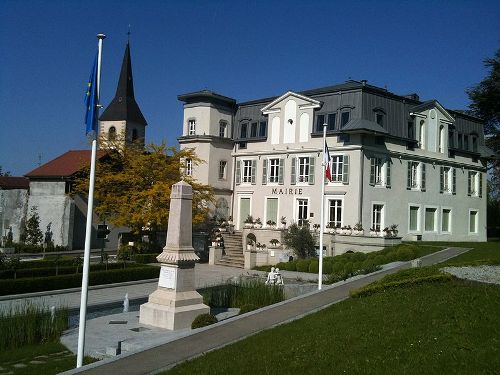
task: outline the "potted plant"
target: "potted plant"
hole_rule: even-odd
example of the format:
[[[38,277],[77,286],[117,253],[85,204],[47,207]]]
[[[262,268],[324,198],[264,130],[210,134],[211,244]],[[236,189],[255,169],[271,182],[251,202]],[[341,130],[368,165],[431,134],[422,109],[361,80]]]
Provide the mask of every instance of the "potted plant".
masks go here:
[[[394,224],[390,226],[391,234],[393,237],[397,237],[398,233],[397,227],[399,226],[396,224]]]
[[[286,228],[287,220],[286,222],[286,217],[284,216],[282,216],[280,220],[280,222],[282,226],[283,229]]]
[[[254,222],[253,217],[250,215],[248,215],[244,222],[244,228],[253,228]]]
[[[247,250],[249,251],[253,250],[254,242],[254,241],[249,239],[247,243]]]
[[[335,228],[335,233],[338,234],[342,234],[342,229],[340,224],[337,224]]]
[[[227,230],[227,223],[226,221],[222,221],[219,226],[219,230],[222,232],[226,232]]]
[[[376,227],[371,227],[370,230],[370,236],[377,236],[377,232],[375,228]]]
[[[254,223],[254,228],[261,229],[262,227],[262,222],[260,218],[257,218]]]
[[[277,223],[271,220],[269,220],[266,222],[267,226],[267,227],[271,228],[275,228],[276,224]]]
[[[359,222],[354,226],[353,230],[353,234],[356,235],[363,235],[363,228],[361,222]]]
[[[318,231],[319,227],[320,229],[320,224],[313,224],[313,229],[315,232]]]
[[[271,246],[269,247],[276,248],[277,248],[279,243],[281,242],[277,239],[274,238],[270,240],[270,242]]]
[[[385,237],[389,237],[391,236],[391,232],[389,228],[390,227],[385,227],[383,230],[383,236]]]

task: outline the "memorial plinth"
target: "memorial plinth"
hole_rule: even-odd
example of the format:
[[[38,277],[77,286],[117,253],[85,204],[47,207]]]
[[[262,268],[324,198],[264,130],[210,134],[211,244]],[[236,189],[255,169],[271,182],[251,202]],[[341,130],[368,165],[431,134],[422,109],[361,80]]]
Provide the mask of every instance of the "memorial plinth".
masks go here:
[[[192,187],[183,181],[173,185],[170,200],[170,210],[166,245],[157,259],[161,264],[159,281],[157,290],[150,295],[148,302],[140,306],[140,323],[172,330],[189,328],[196,316],[209,312],[209,307],[203,304],[203,298],[195,289],[195,275],[194,270],[195,262],[199,260],[192,246]]]

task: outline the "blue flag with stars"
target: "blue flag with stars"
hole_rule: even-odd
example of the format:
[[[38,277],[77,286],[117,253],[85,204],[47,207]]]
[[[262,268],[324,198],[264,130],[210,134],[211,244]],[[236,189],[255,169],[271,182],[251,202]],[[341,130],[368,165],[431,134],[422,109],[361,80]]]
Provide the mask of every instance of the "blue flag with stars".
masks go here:
[[[86,130],[86,134],[93,132],[97,132],[97,68],[97,53],[96,55],[93,67],[91,72],[87,86],[87,90],[85,98],[86,112],[85,118]]]

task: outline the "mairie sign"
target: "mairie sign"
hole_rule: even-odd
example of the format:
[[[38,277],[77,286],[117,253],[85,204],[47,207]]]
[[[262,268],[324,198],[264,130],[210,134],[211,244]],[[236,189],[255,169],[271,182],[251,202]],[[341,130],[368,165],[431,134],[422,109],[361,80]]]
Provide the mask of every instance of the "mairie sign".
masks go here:
[[[272,188],[271,194],[276,195],[302,195],[303,191],[303,189],[301,188]]]

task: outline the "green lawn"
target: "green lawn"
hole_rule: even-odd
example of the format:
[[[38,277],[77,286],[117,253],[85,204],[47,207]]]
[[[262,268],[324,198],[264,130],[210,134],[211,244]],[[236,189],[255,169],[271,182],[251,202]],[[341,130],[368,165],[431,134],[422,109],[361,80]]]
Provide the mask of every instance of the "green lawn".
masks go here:
[[[335,374],[339,373],[358,374],[496,374],[500,366],[500,325],[497,320],[500,309],[500,285],[485,284],[455,279],[449,279],[405,285],[401,287],[382,290],[366,297],[352,298],[296,321],[263,332],[231,345],[175,367],[167,374],[246,374],[250,373],[275,374]],[[435,243],[441,245],[473,247],[472,251],[445,263],[447,264],[483,263],[494,262],[500,259],[500,242],[456,244]],[[384,281],[391,282],[432,276],[438,273],[438,266],[416,270],[403,271],[399,274],[387,277]]]
[[[72,353],[63,345],[58,342],[51,342],[42,344],[27,346],[13,350],[5,351],[0,352],[0,374],[9,374],[13,372],[16,375],[38,375],[42,374],[46,375],[53,374],[69,370],[76,367],[76,356]],[[85,358],[85,364],[95,361],[89,358]]]

